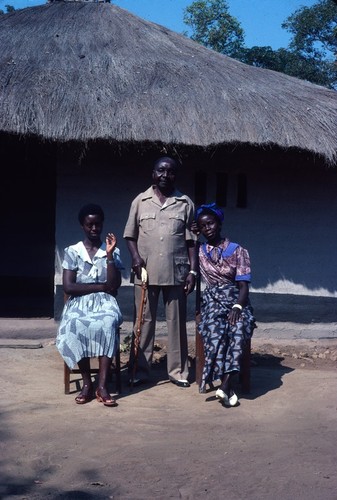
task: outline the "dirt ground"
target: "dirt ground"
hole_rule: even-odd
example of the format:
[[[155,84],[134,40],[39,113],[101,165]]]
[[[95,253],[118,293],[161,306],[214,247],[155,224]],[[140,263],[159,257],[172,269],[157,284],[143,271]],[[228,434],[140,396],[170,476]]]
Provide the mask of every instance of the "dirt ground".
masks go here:
[[[337,500],[337,340],[284,340],[256,339],[253,344],[251,372],[251,393],[242,395],[238,382],[236,389],[240,397],[240,405],[234,408],[225,408],[215,398],[213,390],[201,395],[194,380],[195,342],[190,337],[191,388],[177,388],[166,379],[165,337],[157,341],[152,383],[132,390],[127,385],[127,353],[122,353],[122,389],[116,409],[105,407],[94,400],[84,406],[73,403],[77,387],[76,380],[71,387],[74,392],[65,396],[63,382],[63,364],[52,338],[35,340],[0,340],[1,384],[1,481],[0,498],[5,499],[125,499],[129,500],[168,499],[201,499],[252,500],[289,499]]]

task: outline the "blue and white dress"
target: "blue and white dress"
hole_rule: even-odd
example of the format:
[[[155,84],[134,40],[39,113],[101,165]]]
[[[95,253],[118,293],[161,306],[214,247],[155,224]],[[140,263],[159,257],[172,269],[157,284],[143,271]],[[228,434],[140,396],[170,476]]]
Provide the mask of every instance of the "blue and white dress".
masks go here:
[[[102,356],[113,357],[116,352],[117,342],[119,338],[118,333],[119,327],[123,321],[122,315],[116,298],[106,292],[97,292],[80,296],[71,296],[64,306],[56,339],[56,346],[65,362],[72,370],[81,359]],[[76,271],[76,283],[106,283],[107,271],[107,258],[105,242],[91,260],[90,256],[81,241],[64,249],[63,269]],[[119,270],[123,269],[119,248],[115,248],[113,255],[116,266]]]

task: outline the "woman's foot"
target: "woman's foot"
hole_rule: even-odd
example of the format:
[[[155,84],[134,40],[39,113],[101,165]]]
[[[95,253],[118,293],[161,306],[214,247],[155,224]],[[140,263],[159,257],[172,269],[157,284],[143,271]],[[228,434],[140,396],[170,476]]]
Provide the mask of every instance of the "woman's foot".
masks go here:
[[[96,390],[96,397],[97,401],[102,403],[106,406],[117,406],[117,403],[115,399],[111,397],[107,390],[106,389],[101,387]]]
[[[234,391],[230,389],[229,393],[226,392],[220,388],[216,390],[216,398],[220,399],[226,406],[230,406],[231,407],[236,406],[238,402],[238,398]]]
[[[78,395],[75,399],[75,402],[78,404],[85,404],[89,402],[93,399],[93,388],[91,384],[87,384],[83,385],[82,389]]]

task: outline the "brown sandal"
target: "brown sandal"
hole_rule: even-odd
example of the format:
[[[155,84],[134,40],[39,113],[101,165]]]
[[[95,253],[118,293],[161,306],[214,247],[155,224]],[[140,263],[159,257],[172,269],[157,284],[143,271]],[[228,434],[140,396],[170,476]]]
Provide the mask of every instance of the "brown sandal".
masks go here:
[[[80,393],[75,398],[75,402],[78,404],[85,404],[89,402],[93,399],[93,391],[92,387],[88,390],[86,394],[83,394],[83,391],[89,386],[85,385],[84,385]]]
[[[106,406],[112,407],[113,406],[117,406],[117,404],[116,400],[111,397],[107,391],[107,396],[103,396],[98,388],[96,391],[96,398],[98,402],[102,403]]]

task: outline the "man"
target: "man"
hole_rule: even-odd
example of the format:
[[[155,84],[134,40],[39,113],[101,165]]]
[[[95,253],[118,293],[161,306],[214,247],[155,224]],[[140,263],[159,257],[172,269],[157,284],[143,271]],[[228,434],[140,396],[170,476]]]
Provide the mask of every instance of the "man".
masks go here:
[[[135,284],[134,291],[136,312],[139,313],[142,294],[141,278],[142,268],[146,269],[147,275],[146,297],[140,341],[136,363],[136,371],[133,384],[136,385],[149,380],[154,344],[157,309],[160,291],[163,297],[168,334],[167,368],[170,381],[181,387],[189,387],[188,376],[188,349],[186,325],[186,296],[194,290],[197,264],[195,243],[196,237],[191,231],[195,208],[191,199],[177,190],[175,185],[178,163],[170,157],[162,157],[155,162],[152,174],[153,184],[144,193],[140,193],[132,202],[124,234],[132,260],[132,268],[135,274]],[[130,368],[134,367],[134,355],[132,349],[130,357]],[[138,325],[134,325],[134,336]]]

